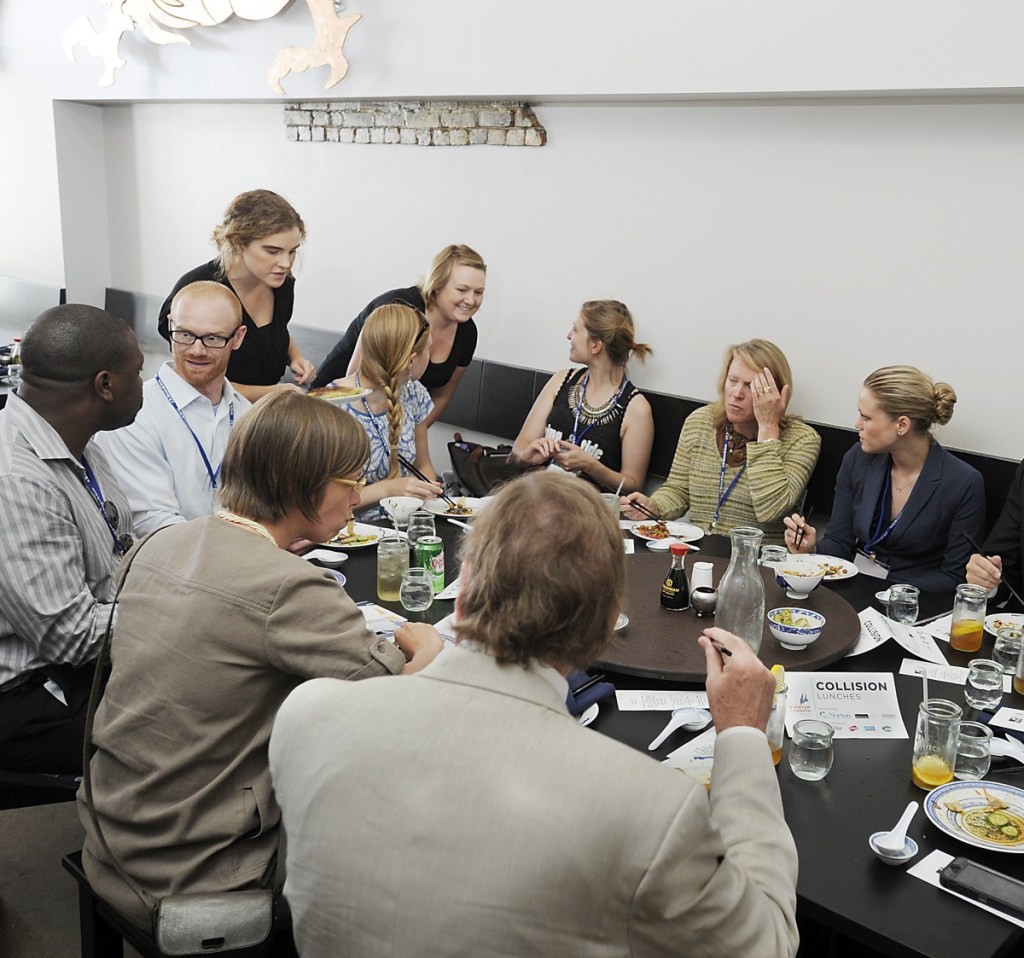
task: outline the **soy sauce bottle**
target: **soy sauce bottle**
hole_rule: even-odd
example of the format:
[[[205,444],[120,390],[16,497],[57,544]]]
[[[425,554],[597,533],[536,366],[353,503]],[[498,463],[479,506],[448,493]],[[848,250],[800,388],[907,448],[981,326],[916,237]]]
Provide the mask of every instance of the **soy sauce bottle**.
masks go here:
[[[682,543],[673,543],[670,548],[672,558],[670,567],[661,588],[661,608],[672,611],[681,611],[690,608],[690,588],[687,574],[684,567],[684,558],[688,550],[687,545]]]

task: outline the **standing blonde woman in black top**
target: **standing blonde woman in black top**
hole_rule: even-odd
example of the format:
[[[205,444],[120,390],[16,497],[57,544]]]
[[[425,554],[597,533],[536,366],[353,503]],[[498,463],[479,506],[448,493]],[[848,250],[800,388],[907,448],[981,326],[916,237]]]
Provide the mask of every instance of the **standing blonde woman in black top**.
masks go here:
[[[653,352],[648,345],[635,342],[634,320],[626,305],[614,300],[585,301],[568,334],[570,362],[582,364],[583,368],[562,370],[551,377],[537,399],[516,440],[509,460],[535,466],[549,460],[567,471],[575,472],[597,485],[613,490],[621,484],[624,495],[639,489],[646,477],[654,435],[653,418],[649,402],[627,378],[626,364],[633,354],[643,362]]]

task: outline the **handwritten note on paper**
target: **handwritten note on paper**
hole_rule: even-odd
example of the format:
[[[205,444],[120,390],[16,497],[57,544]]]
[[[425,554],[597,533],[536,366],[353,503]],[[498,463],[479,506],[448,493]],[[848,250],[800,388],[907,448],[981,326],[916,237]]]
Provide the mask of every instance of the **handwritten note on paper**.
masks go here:
[[[924,662],[917,660],[904,658],[901,663],[900,674],[914,676],[926,674],[928,679],[962,686],[966,684],[968,672],[966,668]]]
[[[786,727],[790,736],[796,721],[806,718],[821,719],[834,727],[835,738],[906,739],[908,735],[900,712],[894,676],[886,673],[787,672],[788,685]]]
[[[666,691],[616,690],[616,702],[620,711],[672,710],[685,707],[708,708],[707,693],[702,691]]]

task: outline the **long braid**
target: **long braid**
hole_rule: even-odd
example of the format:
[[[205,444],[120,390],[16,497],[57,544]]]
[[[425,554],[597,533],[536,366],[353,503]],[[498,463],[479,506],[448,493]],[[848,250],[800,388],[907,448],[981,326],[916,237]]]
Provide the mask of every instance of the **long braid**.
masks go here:
[[[390,457],[389,478],[396,478],[400,474],[398,457],[399,453],[399,444],[404,418],[404,412],[401,402],[400,387],[397,370],[391,370],[388,381],[382,384],[387,404],[388,432],[390,451]]]

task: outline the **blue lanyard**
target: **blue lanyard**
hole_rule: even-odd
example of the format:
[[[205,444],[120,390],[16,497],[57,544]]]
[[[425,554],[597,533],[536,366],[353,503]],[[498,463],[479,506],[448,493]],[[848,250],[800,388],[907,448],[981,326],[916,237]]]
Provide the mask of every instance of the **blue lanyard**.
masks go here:
[[[892,465],[891,461],[882,493],[878,519],[874,532],[869,542],[864,545],[863,550],[869,557],[874,558],[873,548],[888,537],[897,524],[902,514],[903,509],[890,521],[884,530],[880,531],[885,518],[886,510],[891,482],[891,471]]]
[[[123,555],[127,550],[123,544],[119,535],[117,529],[108,513],[107,504],[97,479],[83,453],[81,459],[85,472],[84,483],[98,507],[103,518],[112,536],[116,555]],[[112,501],[110,508],[117,509]]]
[[[722,506],[730,496],[746,468],[747,462],[744,462],[723,493],[724,480],[727,464],[727,459],[729,448],[730,431],[727,427],[724,434],[723,447],[721,459],[720,476],[718,492],[719,496],[711,525],[712,530],[717,523]]]
[[[194,440],[210,479],[213,490],[218,488],[217,481],[222,463],[218,465],[215,471],[212,466],[208,456],[199,439],[186,419],[183,413],[176,403],[158,374],[156,380],[172,408],[177,413]],[[233,429],[234,417],[234,405],[232,400],[229,404],[229,432]]]
[[[597,424],[597,419],[592,422],[580,434],[578,431],[581,411],[585,397],[585,391],[589,381],[589,369],[583,379],[580,388],[579,398],[576,406],[573,430],[569,438],[570,443],[578,445],[590,430]],[[612,402],[616,404],[621,397],[627,381],[627,377],[624,372],[620,386]]]

